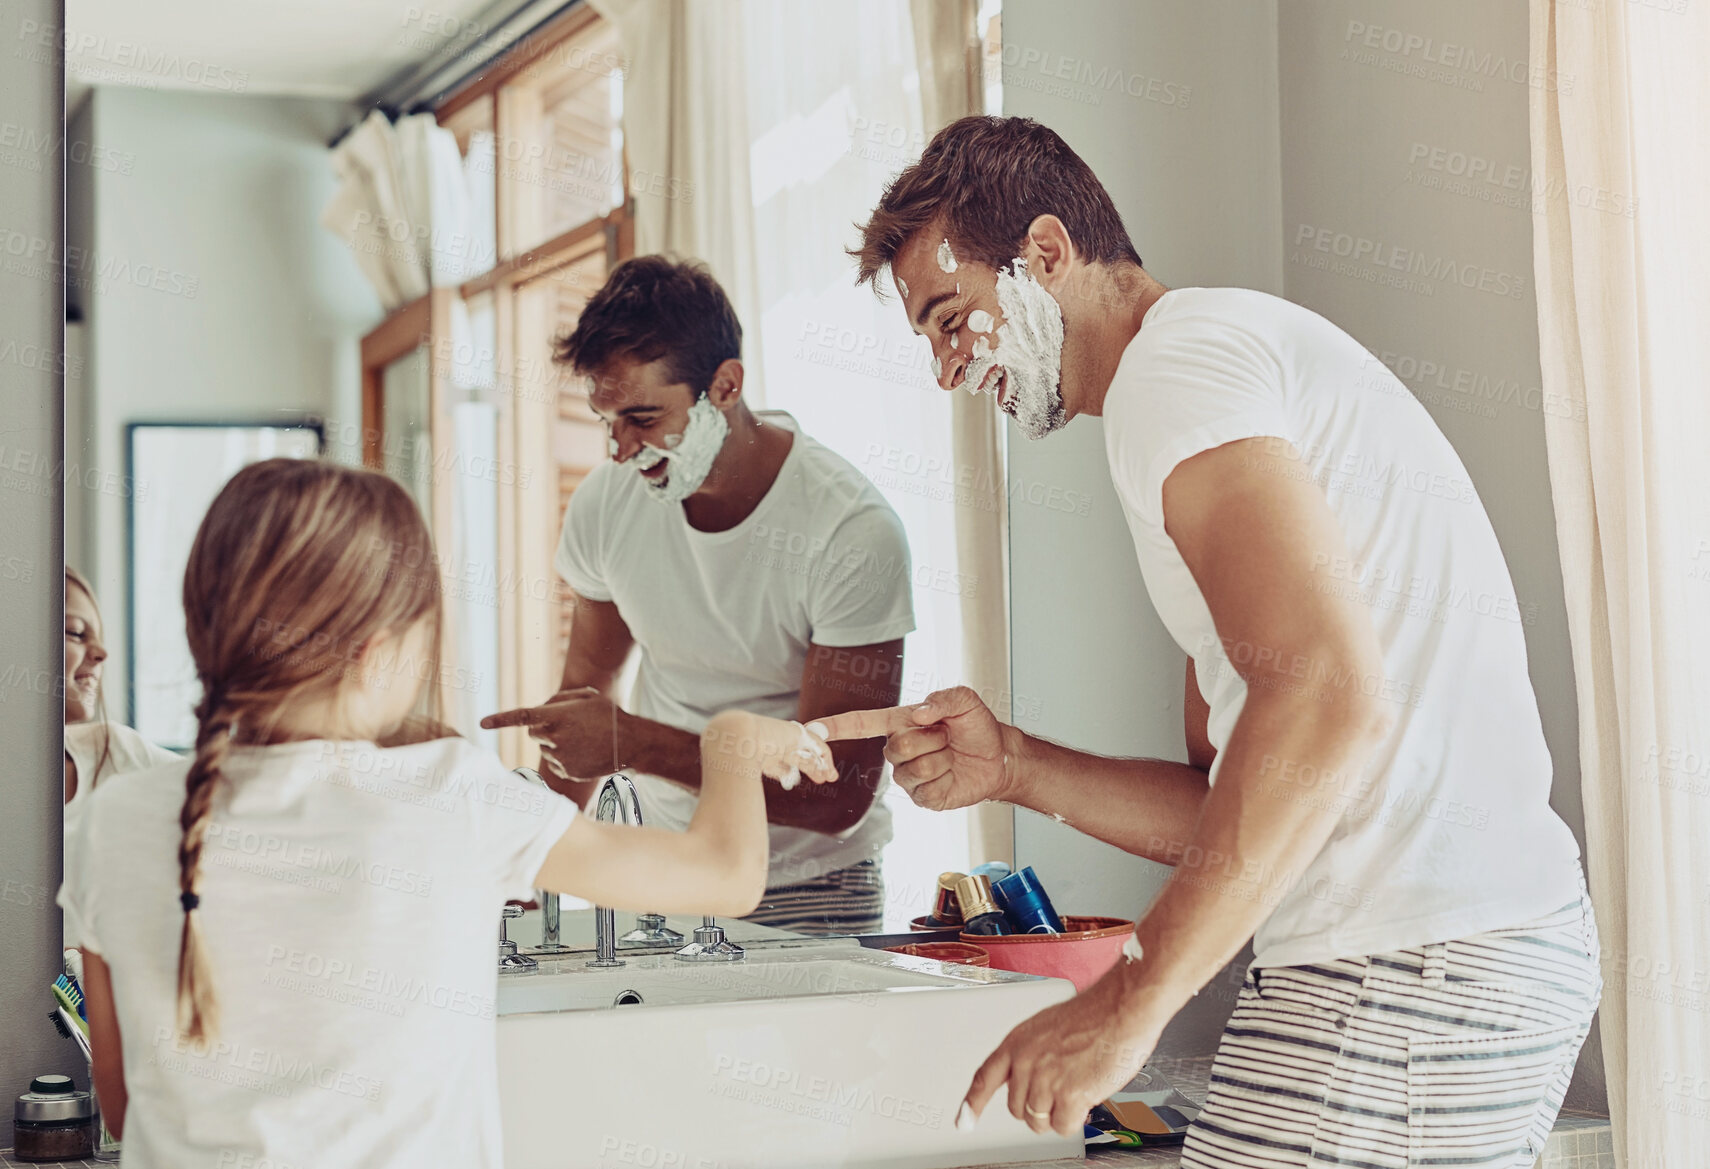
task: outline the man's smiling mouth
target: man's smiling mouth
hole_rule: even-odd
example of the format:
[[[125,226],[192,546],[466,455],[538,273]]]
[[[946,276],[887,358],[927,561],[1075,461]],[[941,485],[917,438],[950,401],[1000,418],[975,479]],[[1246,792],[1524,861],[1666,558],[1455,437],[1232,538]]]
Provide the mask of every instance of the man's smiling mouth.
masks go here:
[[[990,392],[996,395],[1000,411],[1015,417],[1015,395],[1007,380],[1007,371],[1001,366],[993,366],[982,378],[976,392]]]

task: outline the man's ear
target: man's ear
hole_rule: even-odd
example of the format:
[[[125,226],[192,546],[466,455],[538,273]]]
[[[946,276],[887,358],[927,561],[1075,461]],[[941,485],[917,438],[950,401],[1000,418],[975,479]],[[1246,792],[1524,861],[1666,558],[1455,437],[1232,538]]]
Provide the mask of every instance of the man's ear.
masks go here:
[[[718,366],[711,381],[708,397],[714,406],[722,411],[728,409],[740,399],[744,380],[744,368],[741,361],[736,359],[727,359]]]
[[[1044,286],[1051,287],[1060,279],[1076,256],[1075,248],[1064,224],[1055,215],[1045,214],[1037,217],[1030,223],[1022,251],[1029,273]]]

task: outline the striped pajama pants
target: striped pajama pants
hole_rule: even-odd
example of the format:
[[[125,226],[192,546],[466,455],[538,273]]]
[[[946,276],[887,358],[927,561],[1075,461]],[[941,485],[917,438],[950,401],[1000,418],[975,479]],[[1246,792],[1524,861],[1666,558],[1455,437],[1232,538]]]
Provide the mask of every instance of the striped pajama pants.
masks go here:
[[[878,861],[866,860],[803,882],[768,889],[759,906],[743,920],[812,935],[829,936],[877,932],[882,928],[885,897],[883,876]]]
[[[1588,898],[1521,926],[1395,952],[1308,965],[1251,969],[1217,1051],[1206,1109],[1192,1127],[1183,1149],[1182,1169],[1401,1169],[1413,1166],[1469,1166],[1484,1169],[1532,1169],[1556,1117],[1601,993],[1598,943]]]

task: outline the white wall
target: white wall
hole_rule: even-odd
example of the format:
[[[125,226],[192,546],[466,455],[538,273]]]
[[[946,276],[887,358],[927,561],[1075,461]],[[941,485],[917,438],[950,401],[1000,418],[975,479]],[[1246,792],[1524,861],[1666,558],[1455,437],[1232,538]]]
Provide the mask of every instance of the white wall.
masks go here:
[[[1283,8],[1279,32],[1285,296],[1337,322],[1390,365],[1418,395],[1465,462],[1504,549],[1522,611],[1532,680],[1555,769],[1552,802],[1584,847],[1574,678],[1546,460],[1533,273],[1528,100],[1534,71],[1529,68],[1527,5],[1448,0],[1426,7],[1361,0],[1322,0]],[[1370,263],[1334,270],[1312,267],[1312,257],[1334,261],[1337,235],[1371,240],[1393,260],[1400,248],[1423,270],[1456,270],[1480,289],[1429,278],[1401,288],[1376,285]],[[1595,1030],[1584,1048],[1567,1106],[1603,1109],[1606,1100],[1599,1038]],[[1310,243],[1330,231],[1329,254]]]
[[[1526,6],[1454,0],[1425,7],[1361,0],[1276,4],[1005,0],[1005,113],[1034,116],[1060,132],[1105,181],[1149,269],[1168,286],[1233,284],[1275,292],[1324,314],[1392,364],[1425,403],[1467,464],[1505,550],[1525,617],[1530,667],[1556,769],[1553,803],[1583,842],[1573,678],[1543,441],[1528,181]],[[1015,691],[1040,697],[1043,715],[1027,728],[1098,752],[1181,758],[1181,658],[1150,608],[1105,470],[1098,421],[1080,420],[1044,444],[1010,438],[1012,473],[1069,484],[1092,493],[1091,518],[1075,522],[1019,508],[1011,527]],[[1133,914],[1156,892],[1159,870],[1018,811],[1017,859],[1035,865],[1061,907]],[[1412,287],[1383,286],[1369,263],[1333,268],[1338,234],[1473,270],[1491,292],[1430,279]],[[1051,76],[1066,59],[1069,78],[1115,67],[1192,90],[1186,107],[1093,89]],[[1203,993],[1168,1037],[1186,1049],[1208,1050],[1238,982],[1232,969]],[[1603,1075],[1594,1035],[1568,1103],[1600,1106]],[[1476,169],[1480,178],[1457,189],[1452,171]],[[1316,248],[1328,228],[1331,252]]]
[[[346,106],[330,101],[99,88],[92,95],[78,125],[97,150],[70,174],[72,245],[85,249],[70,290],[86,314],[85,428],[69,457],[96,471],[97,488],[76,493],[68,506],[86,509],[84,545],[70,553],[91,574],[102,601],[112,659],[107,666],[107,707],[113,717],[127,717],[125,679],[126,535],[125,424],[136,421],[266,421],[315,413],[333,420],[332,434],[354,433],[359,416],[359,340],[382,316],[378,304],[345,246],[316,222],[334,187],[325,143],[343,122]]]
[[[1148,269],[1169,285],[1235,285],[1283,293],[1274,3],[1218,0],[1192,5],[1106,0],[1065,5],[1046,0],[1006,0],[1003,15],[1005,114],[1030,116],[1052,127],[1086,160],[1108,188]],[[1020,724],[1028,731],[1103,754],[1185,759],[1182,705],[1186,657],[1165,632],[1147,597],[1126,524],[1106,472],[1101,420],[1083,417],[1046,441],[1031,442],[1012,430],[1008,446],[1011,478],[1059,485],[1090,497],[1085,517],[1012,503],[1010,527],[1013,678]],[[1168,871],[1029,812],[1016,811],[1016,861],[1034,866],[1060,911],[1135,917],[1150,903]],[[1233,1001],[1214,992],[1229,983],[1222,978],[1173,1025],[1167,1041],[1182,1049],[1209,1051]]]
[[[7,151],[0,163],[0,201],[5,257],[0,263],[0,518],[0,672],[0,742],[8,777],[0,788],[0,1021],[0,1083],[14,1093],[44,1071],[71,1074],[87,1087],[86,1065],[46,1022],[47,987],[60,966],[60,916],[52,901],[61,873],[62,695],[54,682],[63,669],[60,580],[62,479],[55,471],[62,436],[60,408],[63,310],[57,274],[47,261],[63,244],[63,188],[58,163],[62,129],[63,73],[57,50],[37,47],[44,29],[50,41],[62,18],[56,0],[23,0],[0,7],[0,40],[11,46],[0,74],[0,104],[9,133],[26,143],[55,145]],[[10,1107],[0,1117],[0,1146],[11,1148],[13,1117]]]

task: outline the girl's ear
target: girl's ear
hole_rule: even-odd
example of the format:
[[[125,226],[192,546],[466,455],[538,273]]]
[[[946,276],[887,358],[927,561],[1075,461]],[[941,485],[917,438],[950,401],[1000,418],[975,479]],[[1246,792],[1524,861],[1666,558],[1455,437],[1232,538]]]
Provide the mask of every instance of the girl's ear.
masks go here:
[[[392,670],[398,656],[399,638],[389,629],[380,629],[360,645],[350,659],[356,681],[365,689],[381,689],[389,683]]]

